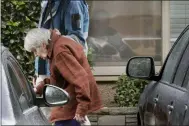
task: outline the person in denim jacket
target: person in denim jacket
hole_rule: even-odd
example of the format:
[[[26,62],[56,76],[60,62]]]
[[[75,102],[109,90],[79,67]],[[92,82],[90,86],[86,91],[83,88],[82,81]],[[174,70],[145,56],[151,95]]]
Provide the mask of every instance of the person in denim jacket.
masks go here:
[[[85,54],[87,55],[88,47],[86,41],[88,35],[89,21],[89,17],[88,6],[85,0],[50,0],[51,4],[51,8],[50,5],[49,7],[48,0],[42,0],[41,5],[41,14],[39,22],[39,27],[50,29],[53,28],[52,25],[52,21],[53,18],[53,23],[54,29],[57,29],[60,33],[62,35],[67,35],[83,46]],[[35,75],[40,75],[42,79],[38,79],[38,83],[40,81],[47,76],[51,75],[50,74],[48,61],[42,59],[38,57],[35,60]],[[51,12],[52,14],[52,19],[51,18]]]

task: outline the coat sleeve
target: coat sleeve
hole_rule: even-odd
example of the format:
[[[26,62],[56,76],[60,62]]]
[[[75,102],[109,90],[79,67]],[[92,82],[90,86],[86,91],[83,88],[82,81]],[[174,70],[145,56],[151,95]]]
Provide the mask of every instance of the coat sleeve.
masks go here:
[[[55,61],[56,59],[55,64],[57,68],[61,74],[64,78],[65,79],[70,83],[68,84],[73,84],[75,88],[76,95],[76,99],[78,103],[77,110],[76,109],[76,114],[78,114],[82,116],[84,116],[86,115],[88,111],[88,107],[91,101],[90,96],[90,92],[88,76],[87,72],[85,70],[80,64],[77,60],[71,53],[70,51],[64,51],[66,52],[62,52],[57,55]]]
[[[81,1],[70,1],[68,8],[68,10],[66,14],[65,15],[65,25],[66,23],[65,27],[68,33],[67,34],[69,35],[74,34],[78,36],[81,40],[81,41],[85,42],[86,39],[88,35],[89,19],[88,14],[88,10],[85,4]]]

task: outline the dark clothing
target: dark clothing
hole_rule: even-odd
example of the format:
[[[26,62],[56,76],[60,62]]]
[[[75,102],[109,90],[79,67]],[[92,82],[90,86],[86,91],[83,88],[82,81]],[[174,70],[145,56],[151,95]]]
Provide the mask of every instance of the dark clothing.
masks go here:
[[[79,122],[78,122],[74,119],[70,120],[60,121],[55,122],[55,126],[81,126]]]

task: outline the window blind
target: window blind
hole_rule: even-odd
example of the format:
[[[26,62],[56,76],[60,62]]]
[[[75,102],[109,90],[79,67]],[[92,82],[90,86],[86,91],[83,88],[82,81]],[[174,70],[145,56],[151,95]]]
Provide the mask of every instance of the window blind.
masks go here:
[[[188,25],[189,25],[189,1],[170,1],[170,29],[171,45],[173,44],[184,28]]]

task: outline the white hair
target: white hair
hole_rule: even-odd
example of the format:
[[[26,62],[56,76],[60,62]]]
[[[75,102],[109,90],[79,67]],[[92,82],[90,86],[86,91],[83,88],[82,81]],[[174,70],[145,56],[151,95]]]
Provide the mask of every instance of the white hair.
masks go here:
[[[25,50],[29,51],[30,53],[32,49],[36,49],[40,47],[42,43],[44,43],[48,45],[48,40],[50,40],[50,34],[51,36],[50,30],[42,28],[33,28],[35,29],[31,29],[27,34],[25,38],[24,45]]]

